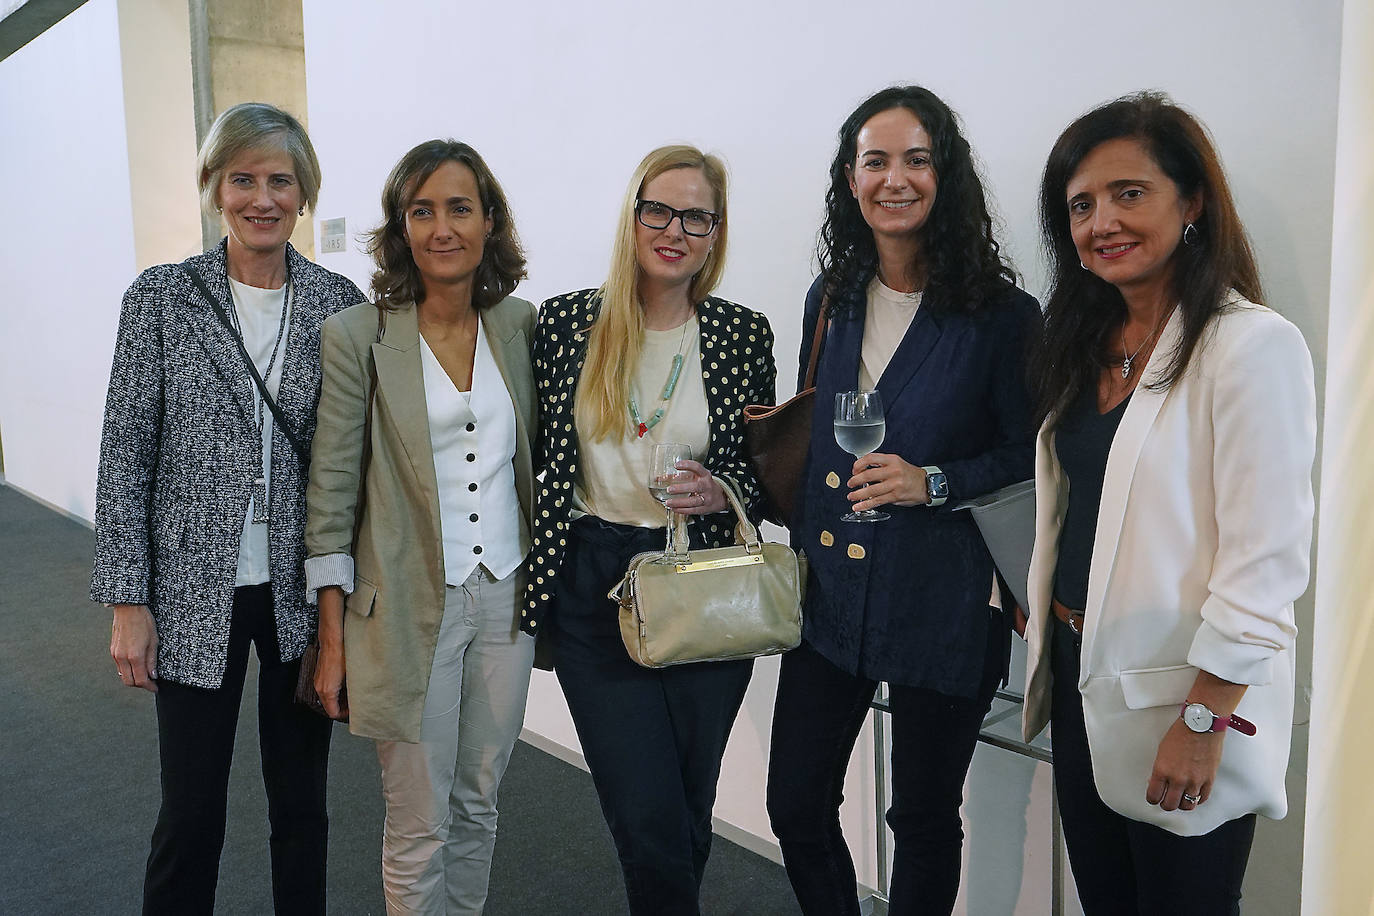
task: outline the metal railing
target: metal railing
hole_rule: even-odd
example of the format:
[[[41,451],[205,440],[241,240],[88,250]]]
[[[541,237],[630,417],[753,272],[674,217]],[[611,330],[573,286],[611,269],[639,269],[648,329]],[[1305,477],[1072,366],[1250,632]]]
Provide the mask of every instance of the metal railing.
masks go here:
[[[888,805],[887,780],[886,716],[890,711],[886,684],[880,684],[870,707],[876,712],[873,722],[877,873],[879,888],[860,902],[864,916],[887,916],[887,893],[890,883],[888,859],[888,830],[885,817]],[[994,707],[999,700],[1007,704],[1003,709],[992,709],[984,719],[978,741],[1016,755],[1053,765],[1052,752],[1048,747],[1035,746],[1021,740],[996,733],[992,728],[1013,716],[1019,716],[1024,696],[1011,691],[999,690],[994,694]],[[1051,892],[1051,916],[1062,916],[1064,906],[1062,891],[1063,872],[1062,837],[1056,797],[1051,784],[1052,887]]]

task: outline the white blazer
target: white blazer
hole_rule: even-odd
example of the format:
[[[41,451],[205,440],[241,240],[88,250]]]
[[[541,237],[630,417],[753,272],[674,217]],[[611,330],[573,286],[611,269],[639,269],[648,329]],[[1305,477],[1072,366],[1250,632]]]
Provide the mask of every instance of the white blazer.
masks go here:
[[[1193,837],[1252,811],[1278,819],[1287,812],[1284,779],[1290,748],[1294,691],[1294,601],[1307,589],[1314,504],[1311,483],[1316,424],[1311,356],[1299,331],[1275,312],[1236,297],[1205,333],[1185,374],[1167,391],[1150,390],[1144,380],[1157,378],[1179,338],[1181,322],[1177,309],[1161,333],[1160,341],[1122,418],[1108,455],[1089,577],[1079,680],[1095,782],[1105,803],[1124,816]],[[1258,725],[1256,736],[1227,733],[1211,797],[1195,810],[1166,812],[1144,800],[1159,741],[1176,718],[1200,669],[1249,687],[1236,712]],[[1060,532],[1067,506],[1068,484],[1054,452],[1053,434],[1042,428],[1036,442],[1036,536],[1028,578],[1028,658],[1022,730],[1029,741],[1050,719],[1051,598]]]

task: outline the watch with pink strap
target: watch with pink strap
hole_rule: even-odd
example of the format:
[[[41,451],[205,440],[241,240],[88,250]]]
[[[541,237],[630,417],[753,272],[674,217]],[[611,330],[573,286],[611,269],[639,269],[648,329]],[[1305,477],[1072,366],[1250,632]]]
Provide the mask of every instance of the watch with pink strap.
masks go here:
[[[1180,716],[1190,730],[1197,733],[1206,733],[1221,732],[1229,728],[1248,736],[1254,736],[1257,730],[1255,724],[1235,714],[1225,718],[1217,716],[1203,703],[1184,703],[1181,707]]]

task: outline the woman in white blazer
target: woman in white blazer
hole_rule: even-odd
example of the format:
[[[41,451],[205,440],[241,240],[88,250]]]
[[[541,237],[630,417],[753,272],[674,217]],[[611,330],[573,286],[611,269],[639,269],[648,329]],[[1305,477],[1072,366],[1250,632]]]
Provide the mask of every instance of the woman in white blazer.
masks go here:
[[[1257,269],[1213,146],[1201,124],[1162,95],[1141,93],[1106,104],[1070,124],[1052,149],[1041,186],[1041,224],[1054,269],[1043,344],[1034,364],[1041,420],[1036,462],[1036,538],[1029,578],[1028,658],[1024,729],[1028,739],[1052,723],[1056,785],[1072,869],[1086,913],[1236,913],[1257,814],[1283,817],[1294,691],[1294,601],[1306,590],[1313,509],[1310,475],[1315,446],[1315,398],[1310,355],[1297,328],[1261,304]]]

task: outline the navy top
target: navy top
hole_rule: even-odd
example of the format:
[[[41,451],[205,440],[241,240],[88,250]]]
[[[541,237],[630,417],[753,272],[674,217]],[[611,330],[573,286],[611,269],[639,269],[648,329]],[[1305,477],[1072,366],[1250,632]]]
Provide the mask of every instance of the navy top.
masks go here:
[[[846,523],[839,518],[852,507],[846,496],[855,458],[838,447],[833,432],[834,392],[856,389],[866,312],[835,320],[826,335],[818,368],[808,461],[791,528],[792,544],[805,550],[811,568],[803,616],[803,637],[820,655],[850,675],[965,697],[976,696],[982,677],[991,627],[997,627],[1004,651],[1009,651],[1010,633],[1005,616],[988,611],[994,565],[970,512],[954,511],[953,504],[1032,477],[1035,428],[1025,376],[1026,345],[1039,334],[1041,314],[1035,299],[1007,284],[978,315],[970,315],[930,289],[878,383],[886,414],[885,438],[877,451],[897,455],[914,466],[935,465],[946,473],[951,497],[943,507],[883,505],[890,519],[872,524]],[[804,373],[823,288],[819,278],[807,297],[799,374]]]
[[[1089,385],[1068,407],[1055,434],[1056,456],[1069,481],[1067,510],[1060,535],[1053,593],[1055,599],[1068,608],[1079,611],[1086,607],[1089,575],[1107,459],[1115,435],[1131,395],[1104,414],[1098,411],[1096,385]]]

